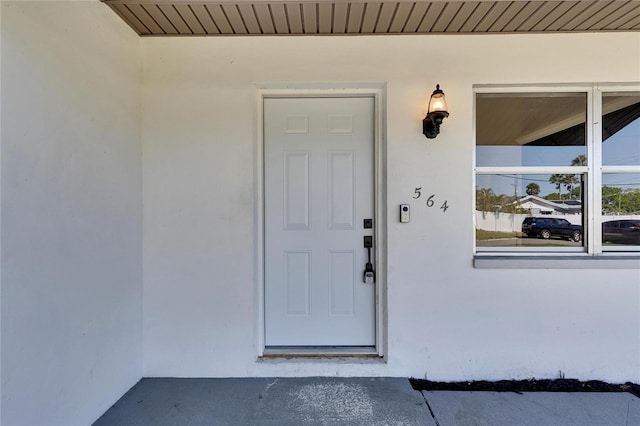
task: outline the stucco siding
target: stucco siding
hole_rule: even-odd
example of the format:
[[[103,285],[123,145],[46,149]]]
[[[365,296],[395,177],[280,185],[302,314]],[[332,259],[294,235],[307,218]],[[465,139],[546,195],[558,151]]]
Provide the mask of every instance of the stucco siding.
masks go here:
[[[617,381],[640,380],[640,274],[638,269],[604,270],[482,270],[472,268],[473,226],[473,84],[541,84],[639,81],[640,69],[640,34],[549,35],[175,38],[142,40],[143,67],[144,303],[144,376],[255,376],[338,375],[411,376],[442,380],[554,377],[561,373],[571,377]],[[387,274],[382,278],[386,292],[386,362],[257,362],[259,326],[259,269],[255,268],[256,239],[256,158],[258,151],[258,87],[278,86],[355,87],[362,84],[384,85],[386,93],[384,142],[386,146]],[[420,131],[429,96],[437,82],[445,90],[450,112],[437,139],[427,141]],[[417,186],[451,206],[446,212],[411,199]],[[398,205],[412,203],[411,223],[402,225],[397,219]]]
[[[2,279],[2,425],[89,425],[141,377],[141,279],[141,220],[140,75],[139,38],[100,2],[46,2],[2,1]]]

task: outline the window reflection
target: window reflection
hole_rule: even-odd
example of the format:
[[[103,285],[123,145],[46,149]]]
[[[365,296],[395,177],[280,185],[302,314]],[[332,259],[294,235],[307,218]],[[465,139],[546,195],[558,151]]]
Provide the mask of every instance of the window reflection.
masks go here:
[[[537,92],[533,93],[476,93],[475,129],[476,223],[476,246],[479,252],[503,251],[540,252],[587,252],[597,254],[601,251],[618,252],[640,252],[640,91],[603,92],[594,86],[592,90],[576,93]],[[602,129],[601,136],[592,132],[599,122]],[[591,201],[601,199],[601,207]],[[589,248],[586,240],[596,244]]]
[[[640,165],[640,94],[636,92],[619,94],[603,94],[603,100],[602,135],[603,165]]]
[[[476,246],[484,247],[582,247],[584,239],[583,230],[583,187],[584,176],[580,174],[534,174],[530,175],[516,174],[485,174],[476,176]]]
[[[602,233],[603,251],[616,246],[640,246],[640,174],[604,174],[602,190]]]
[[[585,93],[551,93],[521,94],[478,94],[476,98],[476,166],[561,166],[570,165],[575,158],[581,157],[586,161],[586,111],[587,105]]]
[[[602,237],[603,251],[640,250],[640,173],[604,173],[602,187]],[[603,167],[606,172],[608,167],[623,166],[640,166],[640,92],[628,92],[626,93],[604,93],[602,99],[602,156]]]

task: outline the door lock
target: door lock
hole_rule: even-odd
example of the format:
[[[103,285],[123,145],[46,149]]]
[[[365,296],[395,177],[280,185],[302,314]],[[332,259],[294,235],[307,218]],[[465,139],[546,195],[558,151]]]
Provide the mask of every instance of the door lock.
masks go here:
[[[371,284],[375,283],[375,271],[371,262],[371,249],[373,246],[373,236],[364,236],[364,246],[367,250],[368,261],[367,261],[363,275],[363,282],[367,284]]]
[[[375,272],[371,263],[367,263],[365,269],[363,276],[363,282],[366,284],[371,284],[375,283]]]

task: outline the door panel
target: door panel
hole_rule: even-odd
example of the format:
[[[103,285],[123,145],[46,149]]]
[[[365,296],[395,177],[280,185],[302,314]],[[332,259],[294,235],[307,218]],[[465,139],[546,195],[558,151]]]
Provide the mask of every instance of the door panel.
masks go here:
[[[329,206],[330,218],[329,229],[344,229],[349,230],[354,229],[355,217],[355,171],[354,158],[355,156],[353,152],[336,152],[334,151],[329,153],[329,187],[330,191],[329,200]]]
[[[288,151],[284,153],[284,173],[285,177],[284,184],[284,218],[285,230],[308,230],[310,225],[310,179],[309,172],[310,152],[294,152]]]
[[[375,346],[375,284],[366,284],[361,281],[368,254],[363,247],[363,235],[373,235],[373,229],[363,229],[362,219],[374,217],[374,98],[269,98],[264,100],[265,240],[265,318],[267,346]]]

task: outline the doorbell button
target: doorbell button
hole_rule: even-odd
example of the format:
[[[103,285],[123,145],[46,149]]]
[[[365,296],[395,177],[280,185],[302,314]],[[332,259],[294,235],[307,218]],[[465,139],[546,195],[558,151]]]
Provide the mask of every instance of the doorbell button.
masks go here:
[[[410,221],[410,208],[408,204],[401,204],[400,207],[400,222],[403,223],[409,223]]]

